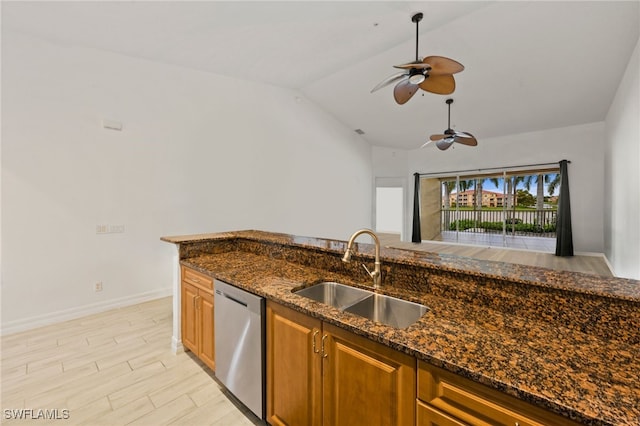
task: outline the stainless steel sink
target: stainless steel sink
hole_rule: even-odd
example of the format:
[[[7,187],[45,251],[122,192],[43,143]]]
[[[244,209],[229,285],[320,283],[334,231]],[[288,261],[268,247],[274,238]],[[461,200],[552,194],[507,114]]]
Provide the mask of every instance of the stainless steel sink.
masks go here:
[[[429,310],[426,306],[416,303],[379,294],[372,294],[371,296],[348,307],[343,311],[353,313],[364,317],[374,321],[398,328],[404,328],[408,327],[414,323]]]
[[[322,282],[294,292],[297,294],[334,307],[340,310],[358,315],[383,324],[399,328],[406,328],[414,323],[429,310],[423,305],[353,287],[335,282]]]
[[[334,282],[321,282],[312,286],[299,290],[294,293],[337,308],[341,310],[370,296],[373,292]]]

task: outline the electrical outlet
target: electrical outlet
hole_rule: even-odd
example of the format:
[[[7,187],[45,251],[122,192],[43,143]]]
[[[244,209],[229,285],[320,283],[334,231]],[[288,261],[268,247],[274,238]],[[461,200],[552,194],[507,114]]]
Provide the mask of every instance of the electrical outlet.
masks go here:
[[[95,291],[95,292],[99,292],[103,290],[103,283],[101,282],[96,282],[94,287]]]

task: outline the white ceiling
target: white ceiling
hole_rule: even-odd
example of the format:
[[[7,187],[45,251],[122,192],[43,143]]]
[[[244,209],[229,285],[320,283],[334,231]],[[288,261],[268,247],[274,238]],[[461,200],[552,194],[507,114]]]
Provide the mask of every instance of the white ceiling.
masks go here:
[[[447,126],[446,98],[452,97],[452,128],[473,133],[480,142],[485,138],[604,120],[638,37],[640,26],[640,1],[630,1],[507,1],[489,2],[477,1],[371,2],[367,1],[313,2],[308,1],[80,2],[2,2],[2,31],[19,31],[67,45],[95,48],[298,90],[352,129],[364,129],[364,138],[374,145],[411,149],[420,147],[431,133],[441,133]],[[402,107],[393,101],[392,85],[370,94],[371,87],[396,71],[392,65],[408,62],[415,57],[415,27],[410,18],[418,10],[426,15],[420,25],[420,56],[442,55],[463,63],[466,69],[456,76],[457,89],[451,96],[435,95],[421,91]]]

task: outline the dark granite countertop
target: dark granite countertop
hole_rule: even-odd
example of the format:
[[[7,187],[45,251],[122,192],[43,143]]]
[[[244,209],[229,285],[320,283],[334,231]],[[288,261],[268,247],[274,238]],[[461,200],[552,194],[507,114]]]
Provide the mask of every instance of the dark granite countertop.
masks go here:
[[[267,298],[374,340],[433,364],[585,424],[598,425],[640,425],[640,345],[636,339],[612,338],[581,331],[579,327],[565,326],[561,323],[519,315],[517,310],[511,312],[480,305],[426,291],[383,286],[382,293],[426,304],[430,309],[421,319],[406,329],[389,327],[294,294],[292,290],[323,281],[338,281],[358,286],[363,286],[349,276],[258,253],[229,249],[220,252],[184,249],[190,255],[181,257],[182,264]],[[640,282],[495,262],[485,262],[467,258],[384,248],[382,254],[383,260],[460,273],[470,276],[493,277],[518,283],[556,289],[623,303],[632,318],[640,318]],[[251,231],[179,237],[163,237],[164,241],[187,246],[201,242],[246,239],[270,244],[302,247],[333,254],[344,251],[345,242]],[[366,244],[357,247],[363,253],[372,253],[372,247]]]
[[[393,258],[395,262],[431,267],[453,272],[461,272],[469,275],[503,279],[540,286],[545,286],[598,295],[640,301],[640,282],[636,280],[620,278],[604,277],[577,272],[561,271],[539,267],[495,261],[488,261],[453,255],[384,247],[382,257]],[[200,242],[216,240],[245,239],[291,246],[298,246],[328,252],[343,251],[346,247],[346,241],[292,235],[251,230],[181,236],[162,237],[161,240],[177,244]],[[371,244],[363,244],[362,252],[372,254],[373,250]]]

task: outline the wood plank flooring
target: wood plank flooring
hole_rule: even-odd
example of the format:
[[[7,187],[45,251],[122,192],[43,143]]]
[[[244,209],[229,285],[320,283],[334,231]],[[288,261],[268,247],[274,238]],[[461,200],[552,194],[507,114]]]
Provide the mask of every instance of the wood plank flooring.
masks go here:
[[[172,329],[172,305],[169,297],[3,337],[1,341],[1,423],[8,425],[154,425],[258,425],[263,423],[223,389],[208,368],[190,353],[173,354],[170,349]],[[33,409],[32,417],[48,414],[59,419],[17,419],[12,410]],[[42,414],[36,410],[50,410]]]
[[[553,254],[536,251],[500,248],[477,245],[453,244],[435,241],[418,243],[406,242],[401,242],[399,234],[392,234],[380,233],[378,235],[382,246],[412,250],[451,254],[479,259],[521,264],[575,272],[580,272],[607,277],[614,277],[603,256],[592,255],[576,255],[572,257],[558,257]]]

